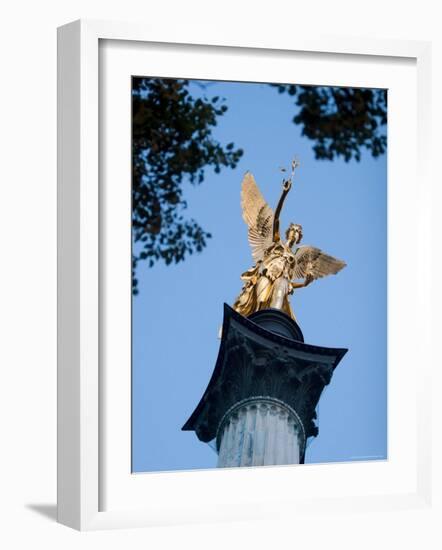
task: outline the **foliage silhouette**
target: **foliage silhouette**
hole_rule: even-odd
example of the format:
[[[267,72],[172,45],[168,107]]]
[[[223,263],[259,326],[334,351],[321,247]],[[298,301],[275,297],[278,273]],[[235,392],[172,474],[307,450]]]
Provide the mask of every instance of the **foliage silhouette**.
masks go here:
[[[223,167],[235,168],[243,153],[233,142],[223,145],[214,139],[212,131],[229,107],[217,95],[211,99],[192,97],[189,91],[189,80],[181,79],[134,77],[132,91],[132,223],[134,244],[133,249],[133,293],[138,294],[136,269],[140,260],[147,260],[149,267],[161,260],[167,264],[178,263],[194,252],[202,251],[211,235],[193,219],[186,219],[182,213],[188,206],[183,198],[182,185],[186,179],[195,185],[202,183],[209,168],[219,173]],[[317,159],[330,160],[341,157],[347,162],[353,159],[359,162],[363,148],[368,150],[374,158],[384,153],[388,144],[384,127],[387,123],[387,90],[375,89],[271,84],[279,93],[293,96],[296,113],[292,121],[303,129],[301,134],[313,142],[313,150]]]
[[[278,89],[279,93],[287,93],[295,98],[294,104],[299,108],[297,113],[293,118],[293,122],[302,127],[302,135],[313,141],[313,148],[316,158],[330,160],[341,157],[347,162],[353,159],[360,162],[362,149],[368,149],[374,158],[386,152],[387,138],[382,127],[387,125],[387,90],[379,89],[312,86],[304,86],[289,84],[270,84]]]
[[[132,92],[132,218],[133,238],[136,244],[133,248],[133,293],[137,293],[136,267],[140,260],[147,260],[150,266],[160,259],[167,264],[180,262],[189,254],[201,251],[206,245],[206,240],[211,236],[193,219],[184,219],[183,212],[187,205],[183,198],[182,185],[184,178],[196,185],[202,182],[209,166],[218,174],[222,167],[235,167],[243,153],[241,149],[236,149],[233,142],[223,146],[213,138],[212,129],[217,123],[217,119],[227,111],[227,107],[219,97],[209,99],[193,98],[189,92],[189,81],[182,79],[134,78]]]

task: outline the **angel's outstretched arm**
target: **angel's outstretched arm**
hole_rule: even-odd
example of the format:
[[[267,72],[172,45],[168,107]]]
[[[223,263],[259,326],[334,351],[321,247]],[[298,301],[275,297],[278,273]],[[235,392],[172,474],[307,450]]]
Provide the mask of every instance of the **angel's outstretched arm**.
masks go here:
[[[273,242],[276,242],[280,240],[279,223],[279,217],[286,197],[291,188],[292,183],[290,179],[288,179],[283,181],[283,190],[280,198],[278,202],[274,216],[273,225]]]
[[[308,274],[303,282],[299,282],[295,281],[290,282],[292,289],[301,288],[303,288],[307,286],[312,282],[313,282],[314,278],[313,276]]]

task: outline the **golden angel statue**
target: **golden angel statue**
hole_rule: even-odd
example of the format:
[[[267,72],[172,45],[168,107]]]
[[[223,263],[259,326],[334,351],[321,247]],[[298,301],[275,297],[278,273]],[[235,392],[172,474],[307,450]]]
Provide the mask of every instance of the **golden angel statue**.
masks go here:
[[[284,179],[282,193],[274,213],[264,199],[251,173],[247,171],[242,182],[241,203],[244,221],[248,224],[248,238],[255,265],[240,276],[244,283],[240,294],[233,305],[234,309],[245,316],[262,309],[271,308],[280,309],[296,320],[289,301],[289,297],[295,289],[305,287],[318,278],[337,273],[346,266],[345,262],[326,254],[319,249],[312,246],[298,246],[303,236],[301,225],[291,223],[286,232],[286,241],[281,240],[279,228],[279,217],[285,200],[291,188],[294,170],[297,166],[296,160],[292,164],[292,177]]]

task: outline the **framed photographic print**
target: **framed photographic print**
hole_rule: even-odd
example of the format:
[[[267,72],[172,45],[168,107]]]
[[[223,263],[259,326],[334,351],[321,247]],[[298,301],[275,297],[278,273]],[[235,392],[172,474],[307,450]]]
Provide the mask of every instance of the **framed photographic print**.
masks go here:
[[[183,37],[156,36],[142,27],[116,23],[76,22],[59,29],[59,475],[59,522],[81,529],[281,516],[340,505],[342,509],[425,505],[429,492],[426,379],[415,372],[417,362],[429,369],[425,310],[430,304],[430,287],[409,288],[410,250],[419,257],[420,280],[425,280],[430,261],[427,249],[418,243],[431,242],[426,216],[430,195],[426,173],[428,45],[419,43],[323,39],[312,42],[299,38],[273,45],[235,40],[205,44]]]
[[[302,461],[308,463],[387,459],[386,400],[386,304],[387,90],[286,84],[153,78],[143,76],[132,79],[132,211],[133,257],[132,344],[132,471],[138,472],[250,465],[275,465]],[[341,388],[321,396],[346,350],[341,349],[345,339],[355,368],[342,369]],[[216,369],[199,407],[184,426],[185,433],[176,429],[191,402],[198,403],[203,384]],[[303,243],[303,230],[346,259],[346,263]],[[287,168],[267,167],[268,159],[279,159],[281,166],[295,147],[303,163],[291,159]],[[327,280],[315,295],[311,283],[347,268],[337,281]],[[249,167],[253,167],[262,190],[275,199],[273,209],[266,201]],[[186,431],[193,431],[210,446],[203,450]],[[318,416],[325,417],[320,438],[316,438]],[[214,330],[221,323],[226,302],[221,341]],[[281,226],[290,208],[289,228]],[[164,411],[164,395],[172,397]],[[301,137],[315,135],[313,143]],[[238,275],[242,272],[243,285],[238,285]],[[253,256],[248,252],[247,232]],[[312,335],[307,341],[301,329]],[[255,264],[246,271],[248,260]],[[308,286],[313,296],[302,290]]]

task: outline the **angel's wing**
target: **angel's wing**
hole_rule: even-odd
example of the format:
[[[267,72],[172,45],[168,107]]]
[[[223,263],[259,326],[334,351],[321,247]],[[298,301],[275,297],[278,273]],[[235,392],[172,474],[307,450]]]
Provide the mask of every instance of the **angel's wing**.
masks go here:
[[[312,246],[305,245],[300,247],[296,250],[295,257],[295,261],[294,274],[295,278],[303,278],[309,275],[315,279],[327,276],[328,275],[337,273],[346,266],[346,263],[325,253],[319,249]]]
[[[274,212],[264,199],[258,187],[252,174],[248,171],[243,178],[241,196],[241,204],[243,212],[243,218],[249,227],[248,234],[249,243],[251,247],[253,259],[257,262],[263,258],[265,250],[272,245],[273,239],[272,235],[273,227]]]

